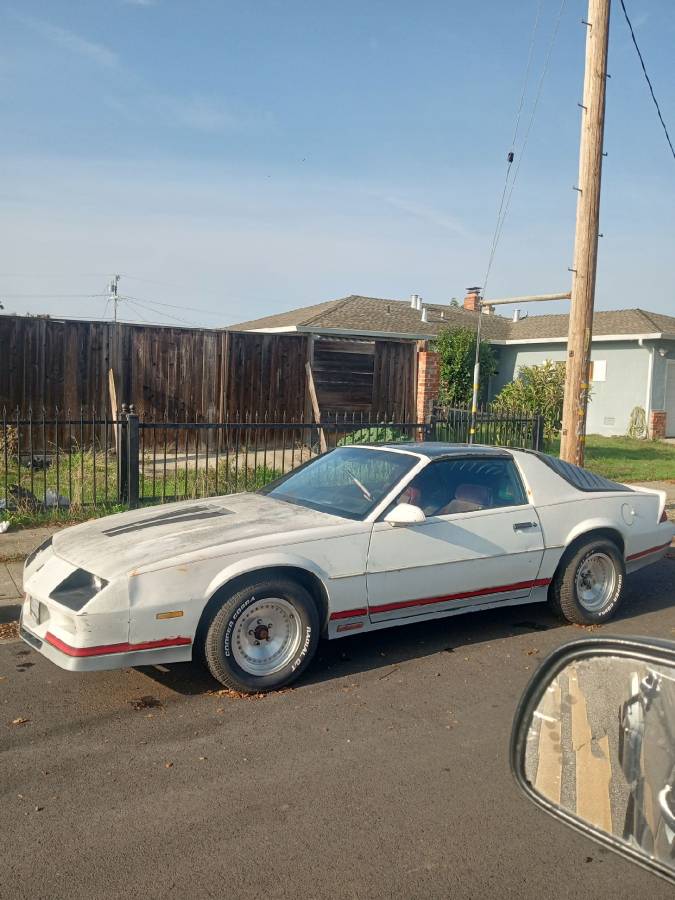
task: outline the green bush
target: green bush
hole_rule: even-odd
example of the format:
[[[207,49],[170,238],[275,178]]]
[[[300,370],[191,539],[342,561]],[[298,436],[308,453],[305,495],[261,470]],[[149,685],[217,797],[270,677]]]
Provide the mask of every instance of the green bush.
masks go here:
[[[380,424],[361,428],[343,437],[337,442],[339,446],[343,446],[355,444],[392,443],[399,443],[409,441],[410,437],[400,430],[385,424]]]
[[[473,391],[473,374],[475,359],[476,333],[471,328],[462,327],[441,330],[434,343],[434,349],[439,355],[439,365],[440,385],[439,402],[443,405],[454,406],[463,406],[471,403]],[[496,373],[496,353],[488,343],[480,342],[480,378],[481,386],[487,384],[488,378]],[[484,395],[482,388],[479,394]]]
[[[519,368],[516,379],[505,386],[493,401],[493,409],[499,412],[507,412],[513,410],[523,411],[533,414],[538,413],[544,416],[544,434],[547,441],[559,435],[562,422],[565,375],[565,363],[547,361],[541,365],[523,366]]]

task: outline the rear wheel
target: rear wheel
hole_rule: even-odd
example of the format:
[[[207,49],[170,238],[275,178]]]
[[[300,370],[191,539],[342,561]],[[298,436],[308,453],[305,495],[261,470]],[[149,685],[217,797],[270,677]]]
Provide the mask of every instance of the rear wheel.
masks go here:
[[[616,545],[609,539],[591,539],[577,547],[561,565],[551,585],[550,600],[556,612],[570,622],[578,624],[596,624],[608,620],[615,613],[621,598],[625,572],[624,561]]]
[[[214,677],[228,688],[246,692],[262,692],[277,689],[291,683],[303,672],[314,654],[319,638],[319,616],[313,598],[305,588],[291,579],[275,578],[254,583],[225,598],[209,624],[204,641],[204,653],[207,666]]]

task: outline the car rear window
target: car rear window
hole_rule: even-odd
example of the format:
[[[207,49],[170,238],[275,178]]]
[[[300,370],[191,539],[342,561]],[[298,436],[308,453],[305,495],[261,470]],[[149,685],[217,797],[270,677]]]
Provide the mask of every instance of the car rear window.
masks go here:
[[[632,488],[610,480],[580,467],[544,453],[535,453],[535,455],[558,475],[571,485],[581,491],[591,492],[604,491],[618,491],[631,492]]]

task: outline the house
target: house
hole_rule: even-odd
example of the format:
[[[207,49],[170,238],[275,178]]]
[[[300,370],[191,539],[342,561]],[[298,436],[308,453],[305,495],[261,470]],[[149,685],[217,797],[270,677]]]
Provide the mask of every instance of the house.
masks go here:
[[[588,412],[587,432],[608,435],[623,435],[627,432],[631,411],[637,406],[645,410],[650,435],[675,437],[675,316],[635,309],[595,312],[591,347],[592,371],[592,394]],[[408,300],[383,299],[353,295],[231,326],[232,330],[285,333],[294,332],[312,335],[316,342],[352,341],[364,343],[377,341],[424,342],[418,358],[417,381],[417,415],[425,413],[437,384],[429,344],[441,328],[463,326],[475,329],[477,323],[479,294],[471,289],[461,306],[423,303],[416,294]],[[483,336],[497,351],[499,369],[488,385],[488,396],[493,398],[504,385],[513,380],[522,366],[565,360],[569,315],[521,315],[517,310],[512,319],[491,312],[483,315],[481,328]]]

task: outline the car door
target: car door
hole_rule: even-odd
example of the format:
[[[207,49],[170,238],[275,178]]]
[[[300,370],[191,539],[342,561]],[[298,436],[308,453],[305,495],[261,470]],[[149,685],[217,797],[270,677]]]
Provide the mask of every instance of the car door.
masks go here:
[[[393,526],[381,520],[374,523],[367,564],[367,588],[370,619],[374,622],[452,611],[460,607],[476,607],[497,601],[527,598],[535,585],[543,553],[542,531],[535,508],[529,503],[516,465],[510,455],[478,457],[473,453],[470,458],[452,458],[431,462],[411,483],[398,500],[419,504],[428,516],[424,523],[408,526]]]

